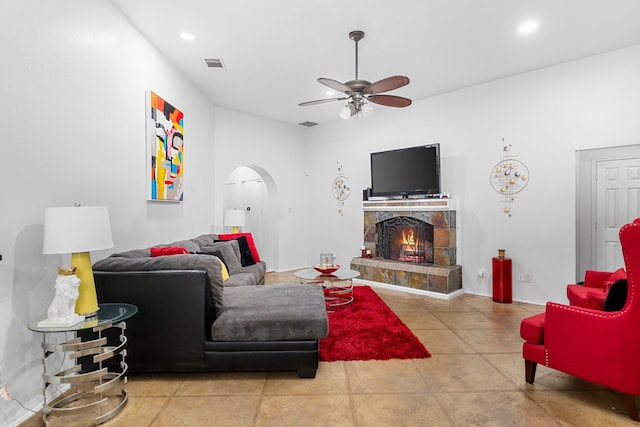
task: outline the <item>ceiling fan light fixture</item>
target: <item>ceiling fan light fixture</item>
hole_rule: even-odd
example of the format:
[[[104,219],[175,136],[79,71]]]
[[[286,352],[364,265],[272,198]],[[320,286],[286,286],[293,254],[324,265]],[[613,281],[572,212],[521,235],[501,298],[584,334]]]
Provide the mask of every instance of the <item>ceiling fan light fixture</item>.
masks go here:
[[[370,104],[365,102],[361,107],[360,115],[364,118],[366,118],[372,115],[373,111],[373,109]]]
[[[339,114],[339,117],[344,120],[349,120],[352,114],[352,109],[356,108],[349,104],[346,104],[341,110]]]

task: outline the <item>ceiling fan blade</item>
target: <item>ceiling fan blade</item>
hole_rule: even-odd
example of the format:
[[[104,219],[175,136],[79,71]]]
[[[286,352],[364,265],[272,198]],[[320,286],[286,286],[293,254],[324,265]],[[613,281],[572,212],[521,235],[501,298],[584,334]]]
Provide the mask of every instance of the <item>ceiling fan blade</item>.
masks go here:
[[[315,105],[329,102],[345,100],[349,98],[346,97],[342,97],[338,98],[332,98],[317,100],[300,103],[297,105],[301,106],[304,106]]]
[[[348,95],[349,95],[353,94],[353,90],[348,86],[344,84],[333,79],[325,78],[318,78],[317,81],[333,89],[344,93]]]
[[[399,108],[404,107],[410,106],[412,102],[410,99],[402,97],[391,95],[370,95],[365,98],[374,103],[386,106]]]
[[[404,76],[397,75],[386,78],[373,83],[363,89],[363,94],[375,94],[385,92],[399,88],[409,84],[410,81],[408,77]]]

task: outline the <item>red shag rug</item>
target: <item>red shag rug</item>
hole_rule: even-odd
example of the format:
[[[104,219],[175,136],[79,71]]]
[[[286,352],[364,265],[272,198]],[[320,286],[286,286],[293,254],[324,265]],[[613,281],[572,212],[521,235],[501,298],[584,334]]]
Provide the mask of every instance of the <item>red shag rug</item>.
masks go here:
[[[425,358],[431,356],[427,349],[409,329],[369,286],[353,286],[354,302],[348,307],[329,314],[329,336],[319,342],[320,361],[382,360],[395,359]]]

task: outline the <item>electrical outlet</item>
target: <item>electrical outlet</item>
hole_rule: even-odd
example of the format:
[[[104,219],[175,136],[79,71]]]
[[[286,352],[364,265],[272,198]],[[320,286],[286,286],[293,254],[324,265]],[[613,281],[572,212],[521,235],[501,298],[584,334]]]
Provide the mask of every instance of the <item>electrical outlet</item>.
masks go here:
[[[528,283],[532,283],[532,277],[531,273],[520,272],[518,275],[518,280],[519,282]]]

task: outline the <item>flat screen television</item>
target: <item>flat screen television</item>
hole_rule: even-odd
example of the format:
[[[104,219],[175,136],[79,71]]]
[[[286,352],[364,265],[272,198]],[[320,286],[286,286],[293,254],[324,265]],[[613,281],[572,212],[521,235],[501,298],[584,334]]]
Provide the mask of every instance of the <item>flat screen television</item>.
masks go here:
[[[406,197],[410,195],[435,195],[440,194],[440,162],[439,143],[432,144],[381,152],[371,153],[371,195],[376,196],[401,196]]]

